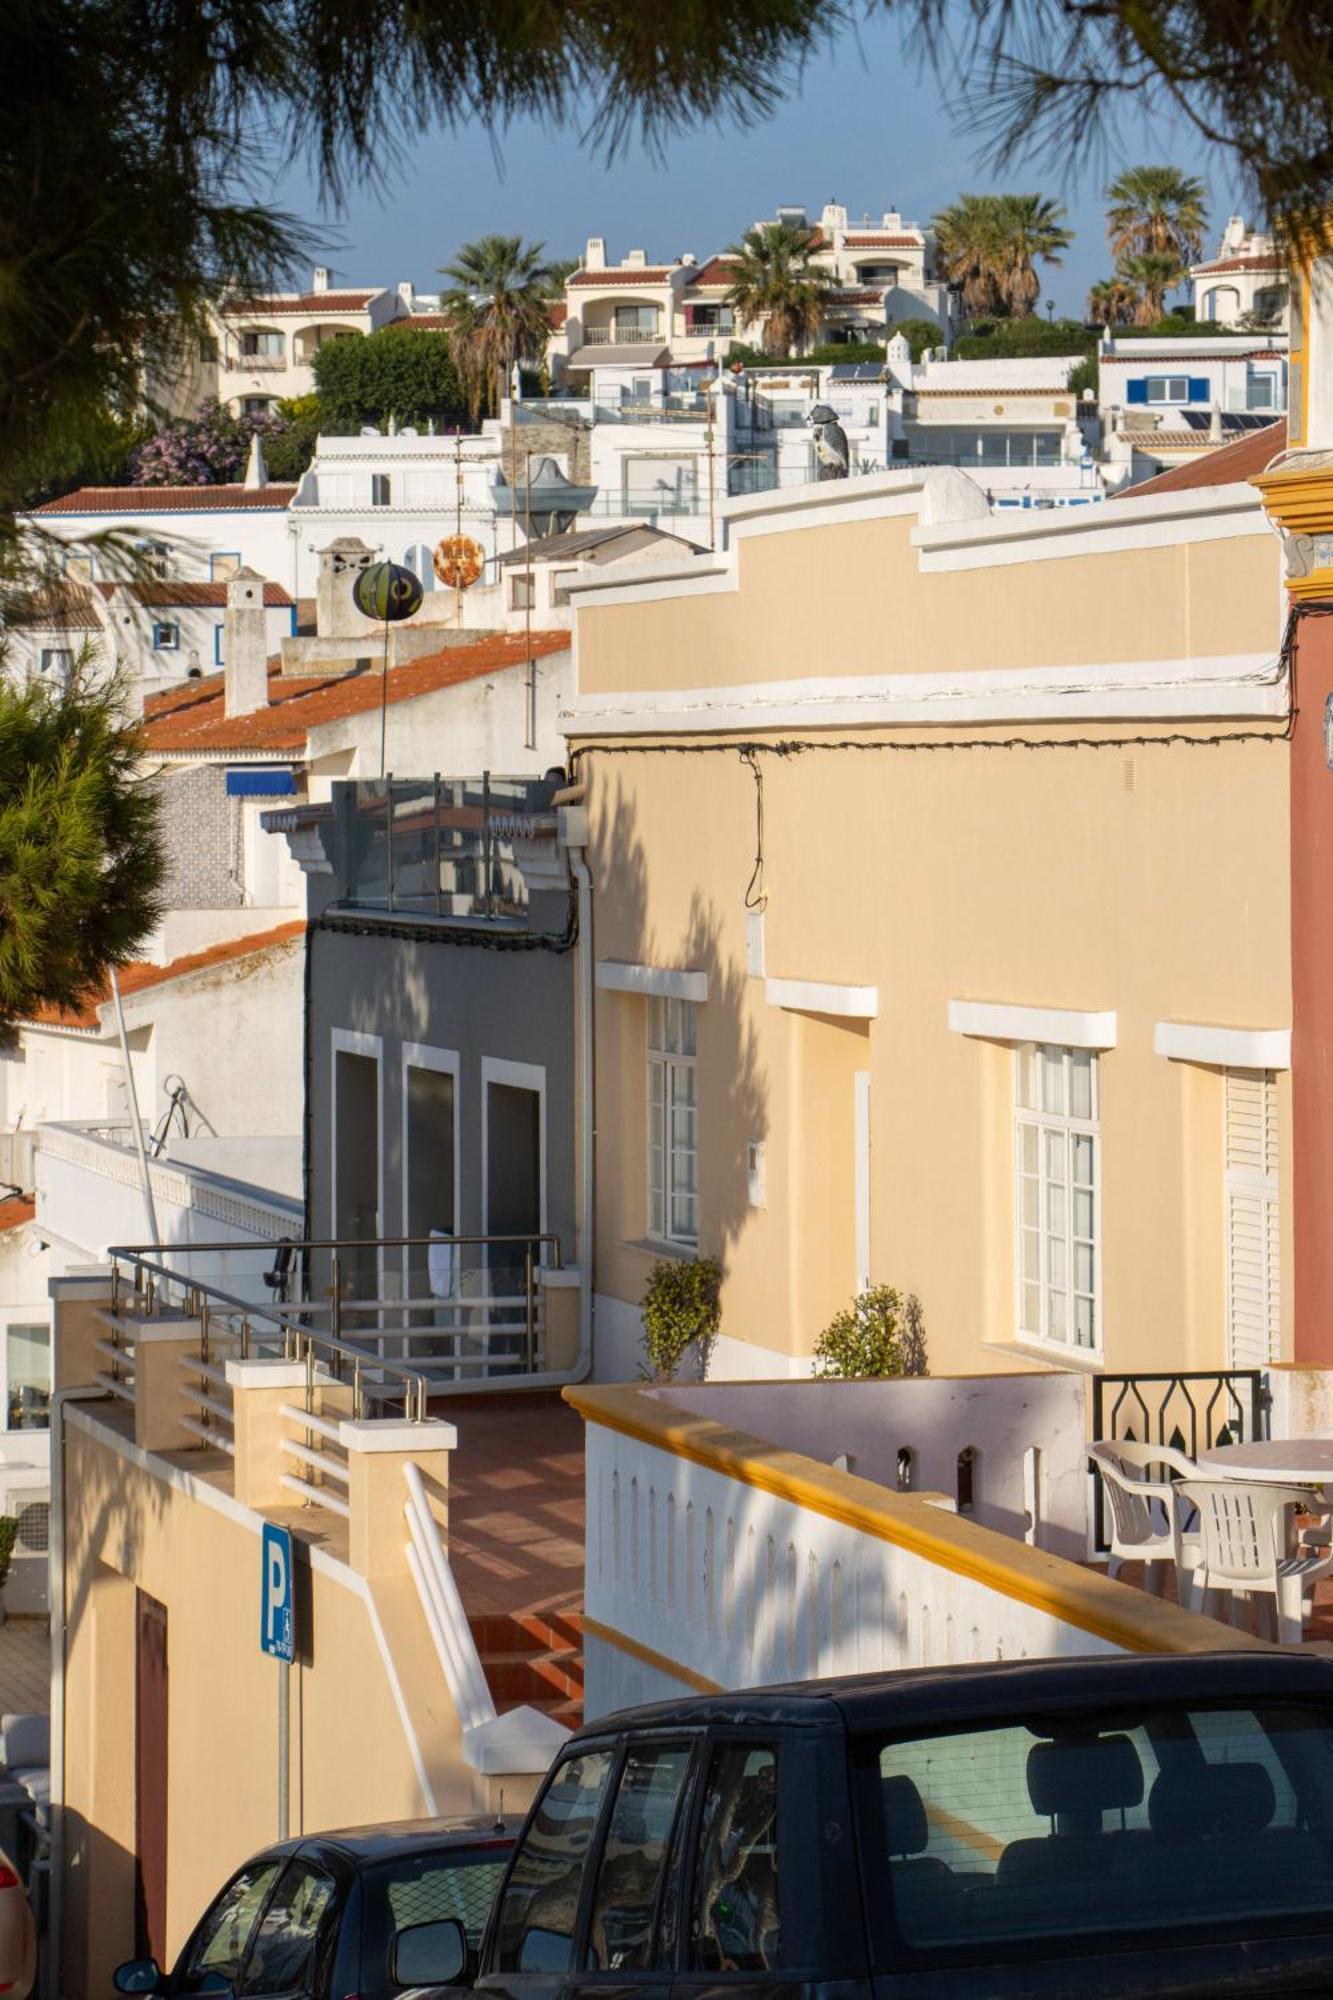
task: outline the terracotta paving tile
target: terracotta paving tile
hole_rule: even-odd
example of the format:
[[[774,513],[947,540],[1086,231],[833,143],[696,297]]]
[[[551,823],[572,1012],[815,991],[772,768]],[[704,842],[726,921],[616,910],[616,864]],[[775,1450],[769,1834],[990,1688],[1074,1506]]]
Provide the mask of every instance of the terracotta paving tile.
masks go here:
[[[552,1605],[580,1609],[584,1552],[584,1469],[582,1421],[555,1394],[513,1392],[454,1399],[432,1399],[432,1411],[457,1425],[458,1443],[450,1463],[449,1526],[450,1552],[465,1608],[473,1616],[514,1612]]]
[[[9,1617],[0,1629],[0,1714],[47,1713],[50,1707],[50,1639],[46,1618]]]

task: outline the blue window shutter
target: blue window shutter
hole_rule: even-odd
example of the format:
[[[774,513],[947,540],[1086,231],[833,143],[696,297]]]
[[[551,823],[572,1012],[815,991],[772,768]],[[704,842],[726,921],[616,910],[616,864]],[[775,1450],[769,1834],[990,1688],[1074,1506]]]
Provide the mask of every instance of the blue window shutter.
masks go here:
[[[1198,378],[1190,377],[1189,382],[1189,401],[1194,402],[1205,402],[1211,400],[1211,386],[1209,378],[1204,377]]]
[[[1147,404],[1147,378],[1129,379],[1126,385],[1126,400],[1128,404]]]

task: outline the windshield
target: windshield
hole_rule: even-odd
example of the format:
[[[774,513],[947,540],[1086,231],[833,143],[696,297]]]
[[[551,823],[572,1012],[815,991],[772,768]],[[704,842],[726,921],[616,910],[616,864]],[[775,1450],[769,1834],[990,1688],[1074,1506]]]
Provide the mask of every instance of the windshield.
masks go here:
[[[867,1893],[881,1965],[920,1955],[966,1958],[1045,1945],[1054,1952],[1079,1935],[1119,1934],[1122,1946],[1142,1944],[1146,1935],[1205,1928],[1208,1936],[1333,1927],[1333,1733],[1323,1710],[1288,1705],[1164,1707],[1098,1717],[1033,1718],[904,1739],[861,1739],[854,1747]]]

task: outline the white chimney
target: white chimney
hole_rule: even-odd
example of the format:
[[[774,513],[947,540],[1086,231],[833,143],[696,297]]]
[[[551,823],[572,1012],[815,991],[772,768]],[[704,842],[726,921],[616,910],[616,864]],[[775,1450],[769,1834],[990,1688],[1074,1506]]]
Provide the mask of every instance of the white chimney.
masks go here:
[[[244,566],[233,573],[227,584],[227,601],[224,622],[224,713],[228,718],[245,715],[268,706],[267,636],[264,603],[264,578],[254,570]]]
[[[268,485],[268,474],[263,452],[260,434],[256,431],[251,438],[249,453],[243,483],[246,490],[261,490]]]
[[[606,252],[605,239],[600,237],[592,237],[587,239],[584,258],[584,269],[600,271],[606,269]]]
[[[1224,436],[1220,401],[1214,399],[1211,408],[1208,436],[1210,444],[1221,444]]]
[[[399,282],[396,289],[403,308],[408,315],[412,314],[415,309],[415,294],[413,282],[409,280]]]
[[[331,272],[329,267],[323,266],[316,266],[313,271],[312,290],[316,293],[326,293],[330,288],[330,282]]]
[[[641,247],[629,249],[624,259],[624,268],[642,268],[646,266],[646,251]]]

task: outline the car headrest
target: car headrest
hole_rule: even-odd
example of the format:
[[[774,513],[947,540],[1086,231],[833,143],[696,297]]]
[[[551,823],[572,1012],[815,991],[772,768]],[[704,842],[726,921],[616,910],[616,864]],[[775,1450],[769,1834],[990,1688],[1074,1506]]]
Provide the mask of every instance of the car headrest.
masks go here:
[[[1154,1834],[1169,1840],[1227,1839],[1242,1840],[1263,1832],[1271,1822],[1275,1807],[1275,1793],[1270,1775],[1262,1764],[1249,1762],[1161,1772],[1154,1783],[1149,1798],[1149,1820]]]
[[[929,1834],[926,1810],[919,1791],[913,1780],[905,1776],[891,1776],[883,1779],[883,1809],[887,1848],[891,1856],[913,1855],[923,1852],[928,1844]]]
[[[1033,1810],[1041,1816],[1131,1808],[1142,1801],[1144,1788],[1142,1768],[1137,1752],[1127,1736],[1117,1735],[1088,1740],[1054,1740],[1037,1743],[1029,1752],[1027,1763],[1027,1784]]]

